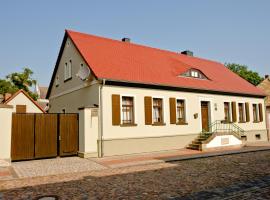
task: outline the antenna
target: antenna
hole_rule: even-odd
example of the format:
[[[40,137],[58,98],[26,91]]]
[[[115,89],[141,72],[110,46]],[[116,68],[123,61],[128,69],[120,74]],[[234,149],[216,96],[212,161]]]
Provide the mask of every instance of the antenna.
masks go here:
[[[88,77],[90,76],[91,72],[89,68],[83,64],[81,64],[80,68],[77,74],[75,75],[77,76],[82,80],[84,81],[87,80]]]

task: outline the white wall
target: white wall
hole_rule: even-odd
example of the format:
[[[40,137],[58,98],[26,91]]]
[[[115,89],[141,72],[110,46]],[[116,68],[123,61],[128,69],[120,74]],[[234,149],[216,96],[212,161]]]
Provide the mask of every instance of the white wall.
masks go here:
[[[85,108],[79,111],[79,154],[83,157],[96,157],[97,155],[97,150],[98,130],[98,109],[96,108]]]
[[[26,112],[29,113],[43,113],[32,101],[21,92],[17,96],[7,103],[7,105],[12,105],[13,107],[13,112],[16,112],[16,105],[26,105]]]
[[[266,130],[266,122],[253,123],[252,107],[252,103],[262,103],[264,106],[264,99],[232,96],[208,94],[169,91],[149,89],[130,88],[124,87],[108,86],[104,86],[102,90],[102,101],[103,127],[104,125],[103,134],[103,139],[131,138],[146,137],[153,137],[175,135],[183,135],[200,133],[202,129],[201,126],[201,108],[200,101],[211,101],[211,121],[220,120],[224,120],[224,102],[249,102],[250,104],[250,112],[251,122],[246,123],[236,124],[246,131],[259,130]],[[111,98],[112,94],[131,95],[135,97],[135,123],[139,125],[133,127],[128,127],[112,126],[112,105]],[[164,98],[164,121],[167,126],[159,126],[145,125],[144,104],[144,96],[160,97]],[[180,125],[170,124],[169,107],[169,97],[182,98],[186,99],[187,119],[188,125]],[[194,118],[194,113],[198,113],[198,119]],[[217,103],[217,110],[214,108]],[[238,103],[237,105],[237,114],[238,112]]]
[[[222,147],[231,146],[242,145],[242,141],[237,138],[233,135],[224,135],[220,136],[217,136],[207,144],[206,143],[206,148],[213,148]],[[224,139],[228,141],[228,143],[224,144],[223,145],[222,140],[224,140]]]
[[[1,126],[0,133],[0,159],[4,159],[10,161],[11,155],[11,142],[12,116],[12,106],[10,106],[0,105],[0,128]]]

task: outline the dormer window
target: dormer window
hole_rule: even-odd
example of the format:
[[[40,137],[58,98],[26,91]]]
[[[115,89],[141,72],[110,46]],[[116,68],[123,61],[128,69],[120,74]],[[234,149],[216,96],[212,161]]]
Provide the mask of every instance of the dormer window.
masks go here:
[[[184,73],[179,76],[181,76],[194,78],[203,79],[207,79],[207,77],[199,70],[195,69],[191,68],[193,69],[190,69]]]

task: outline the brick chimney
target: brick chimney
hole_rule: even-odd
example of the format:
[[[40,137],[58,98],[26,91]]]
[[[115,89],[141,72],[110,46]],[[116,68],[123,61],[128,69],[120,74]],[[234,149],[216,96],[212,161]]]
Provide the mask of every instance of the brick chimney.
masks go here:
[[[125,38],[127,37],[123,38],[122,37],[122,42],[130,43],[131,39],[129,38]]]
[[[182,51],[181,54],[187,55],[192,57],[193,56],[193,52],[189,50],[184,50],[186,51]]]

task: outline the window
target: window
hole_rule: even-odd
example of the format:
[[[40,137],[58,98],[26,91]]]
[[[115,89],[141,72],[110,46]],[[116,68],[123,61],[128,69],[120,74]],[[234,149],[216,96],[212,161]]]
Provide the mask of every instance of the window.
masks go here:
[[[64,80],[66,81],[71,79],[72,77],[72,60],[68,60],[70,61],[67,63],[65,63],[64,76]]]
[[[230,122],[231,121],[230,112],[230,103],[228,102],[224,102],[224,116],[225,114],[224,121],[226,122]]]
[[[258,122],[259,121],[258,116],[258,108],[257,104],[253,104],[253,120],[254,122]]]
[[[260,140],[261,139],[261,135],[260,134],[256,134],[255,136],[256,140]]]
[[[245,120],[244,115],[245,117],[244,112],[244,104],[243,103],[239,103],[238,105],[239,109],[239,122],[241,123],[245,122]]]
[[[16,105],[16,113],[26,113],[26,105]]]
[[[191,70],[191,76],[194,77],[198,78],[199,76],[199,75],[198,71]]]
[[[194,69],[189,69],[188,71],[182,74],[181,75],[181,76],[188,77],[196,78],[201,79],[207,79],[207,78],[200,70]]]
[[[132,97],[123,96],[122,99],[122,124],[134,124],[134,98]]]
[[[57,76],[56,79],[55,86],[58,87],[60,82],[59,80],[59,76]]]
[[[160,98],[153,98],[153,123],[156,124],[163,123],[163,114],[162,99]]]
[[[185,115],[185,101],[183,100],[177,99],[177,104],[176,108],[177,110],[176,114],[177,118],[177,123],[184,123],[186,122]]]

